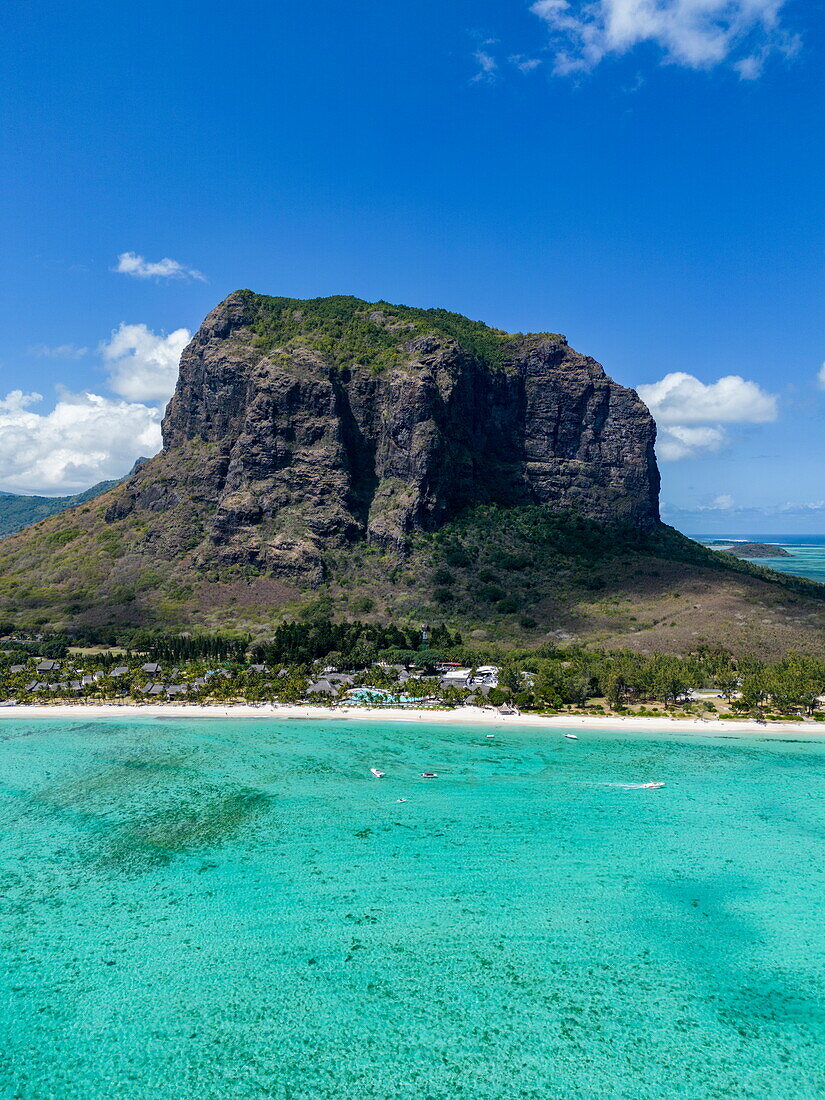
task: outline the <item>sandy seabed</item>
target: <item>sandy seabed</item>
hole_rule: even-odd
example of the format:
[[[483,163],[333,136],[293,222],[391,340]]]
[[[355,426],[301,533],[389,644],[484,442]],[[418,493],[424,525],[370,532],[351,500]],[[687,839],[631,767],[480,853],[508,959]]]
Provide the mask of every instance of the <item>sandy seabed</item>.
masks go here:
[[[470,707],[441,709],[344,706],[328,707],[311,705],[154,703],[142,705],[130,704],[18,704],[0,707],[0,718],[101,719],[126,718],[198,719],[219,718],[296,720],[405,722],[542,728],[572,732],[579,730],[607,730],[634,733],[667,732],[679,733],[784,736],[790,734],[818,737],[825,735],[825,725],[812,721],[758,723],[754,721],[686,718],[511,714],[503,714],[494,708]]]

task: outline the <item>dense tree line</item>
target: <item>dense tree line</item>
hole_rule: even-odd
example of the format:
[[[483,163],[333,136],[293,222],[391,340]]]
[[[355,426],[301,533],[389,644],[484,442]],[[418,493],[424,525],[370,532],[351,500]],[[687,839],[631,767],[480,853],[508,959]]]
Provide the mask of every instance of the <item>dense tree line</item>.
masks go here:
[[[261,663],[310,664],[314,661],[326,658],[338,666],[349,668],[365,668],[390,652],[418,654],[424,649],[439,647],[447,649],[461,644],[460,635],[453,634],[444,626],[437,626],[428,631],[426,642],[422,630],[359,622],[333,622],[328,619],[310,622],[285,622],[279,625],[270,641],[254,645],[251,652],[254,660]]]
[[[241,662],[245,660],[250,641],[249,635],[238,637],[216,633],[184,634],[173,634],[138,632],[130,639],[128,648],[133,651],[147,654],[159,662],[166,661],[176,662],[206,658]]]
[[[716,690],[736,711],[755,714],[767,709],[777,713],[813,713],[825,691],[825,661],[795,654],[769,665],[752,658],[735,659],[723,651],[702,650],[685,658],[659,654],[649,656],[623,651],[595,651],[575,649],[552,651],[544,658],[505,662],[499,684],[523,705],[554,708],[566,705],[585,706],[590,699],[604,698],[610,708],[618,711],[637,704],[653,702],[669,707],[690,702],[693,689],[703,687]]]

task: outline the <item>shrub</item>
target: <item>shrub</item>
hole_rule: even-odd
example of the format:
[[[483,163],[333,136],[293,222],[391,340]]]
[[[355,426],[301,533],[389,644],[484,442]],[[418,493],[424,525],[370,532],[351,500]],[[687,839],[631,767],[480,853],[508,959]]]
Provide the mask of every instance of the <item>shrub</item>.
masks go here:
[[[444,553],[444,559],[447,564],[454,567],[468,567],[471,563],[471,558],[464,546],[458,543],[454,543],[446,547]]]
[[[532,560],[531,556],[525,553],[512,553],[504,551],[497,551],[493,556],[493,561],[499,566],[510,571],[519,571],[524,569],[532,564]]]
[[[476,589],[476,595],[480,600],[492,603],[496,603],[504,598],[506,594],[502,589],[493,584],[483,584]]]
[[[434,584],[438,586],[448,586],[453,584],[455,580],[454,576],[448,569],[440,568],[434,572],[432,579]]]
[[[477,574],[477,579],[483,583],[500,584],[500,577],[495,573],[490,570],[485,568],[480,570]]]
[[[43,538],[43,543],[52,548],[59,548],[65,546],[76,538],[83,532],[78,528],[70,528],[65,530],[52,532]]]

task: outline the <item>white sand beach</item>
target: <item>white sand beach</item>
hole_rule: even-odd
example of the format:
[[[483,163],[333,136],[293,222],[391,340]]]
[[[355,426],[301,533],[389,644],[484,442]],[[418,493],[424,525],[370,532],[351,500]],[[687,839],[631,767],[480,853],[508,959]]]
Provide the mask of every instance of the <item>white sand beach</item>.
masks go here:
[[[566,731],[609,730],[629,733],[670,732],[677,733],[779,736],[793,735],[819,737],[825,736],[825,724],[812,721],[758,723],[752,720],[727,720],[690,718],[512,714],[503,714],[494,708],[466,707],[451,709],[376,708],[352,706],[330,707],[309,705],[245,704],[207,704],[168,703],[164,704],[56,704],[52,705],[18,704],[0,707],[0,719],[176,719],[227,719],[407,722],[489,726],[494,728],[527,727]]]

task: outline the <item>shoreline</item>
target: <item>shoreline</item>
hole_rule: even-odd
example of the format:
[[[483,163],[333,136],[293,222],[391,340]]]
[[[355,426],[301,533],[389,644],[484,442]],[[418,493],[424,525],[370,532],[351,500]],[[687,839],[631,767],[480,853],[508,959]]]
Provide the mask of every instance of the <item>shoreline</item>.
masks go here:
[[[235,704],[96,704],[18,704],[0,707],[0,718],[65,719],[73,718],[228,719],[414,722],[427,724],[472,725],[533,728],[570,731],[582,730],[642,733],[647,731],[701,734],[757,734],[765,736],[794,734],[816,738],[825,737],[825,725],[811,721],[791,722],[773,722],[761,725],[751,720],[732,720],[637,716],[619,716],[502,714],[493,708],[465,707],[449,710],[402,708],[348,707],[328,707],[311,705]]]

